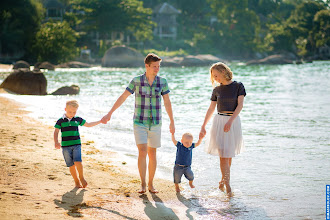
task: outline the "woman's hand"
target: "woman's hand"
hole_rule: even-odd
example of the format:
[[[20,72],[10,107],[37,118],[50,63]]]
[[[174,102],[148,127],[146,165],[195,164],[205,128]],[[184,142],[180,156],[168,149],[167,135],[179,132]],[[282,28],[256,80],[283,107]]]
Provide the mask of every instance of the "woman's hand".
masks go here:
[[[231,128],[232,122],[231,120],[227,120],[229,121],[225,124],[224,128],[224,132],[229,132],[230,128]]]
[[[206,134],[206,130],[205,127],[201,127],[201,128],[199,136],[199,140],[200,139],[204,138]]]

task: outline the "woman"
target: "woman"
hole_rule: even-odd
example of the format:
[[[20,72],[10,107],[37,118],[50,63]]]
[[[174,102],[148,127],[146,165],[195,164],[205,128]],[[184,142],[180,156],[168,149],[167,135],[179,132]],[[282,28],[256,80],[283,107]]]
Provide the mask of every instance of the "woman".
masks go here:
[[[210,137],[205,148],[207,153],[212,155],[216,155],[220,157],[220,167],[222,178],[219,184],[219,189],[223,191],[226,186],[226,191],[228,196],[232,196],[232,193],[230,185],[230,170],[232,159],[236,155],[243,151],[244,145],[239,114],[243,107],[244,98],[246,94],[244,86],[241,82],[232,81],[233,74],[229,67],[223,63],[219,62],[212,65],[210,69],[210,76],[213,87],[218,83],[220,84],[213,89],[211,99],[211,103],[206,114],[200,133],[200,138],[205,136],[206,132],[205,127],[212,116],[216,106],[217,108],[217,113],[214,117],[213,123],[210,130]]]

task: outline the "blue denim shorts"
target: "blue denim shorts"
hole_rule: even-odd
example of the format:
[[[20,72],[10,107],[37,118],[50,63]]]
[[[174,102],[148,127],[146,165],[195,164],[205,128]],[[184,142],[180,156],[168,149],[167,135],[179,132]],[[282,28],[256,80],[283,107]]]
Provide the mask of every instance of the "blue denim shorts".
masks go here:
[[[148,126],[147,125],[134,123],[134,133],[136,144],[146,144],[149,146],[147,147],[157,148],[161,147],[161,124],[156,125],[152,125]]]
[[[181,183],[181,178],[183,174],[189,181],[195,180],[194,179],[194,175],[192,171],[190,166],[184,166],[186,167],[180,166],[176,164],[174,167],[173,172],[174,179],[174,183],[179,184],[177,183]]]
[[[74,165],[74,162],[82,162],[81,151],[81,145],[79,144],[80,145],[75,145],[66,147],[62,147],[62,151],[67,167],[70,167]]]

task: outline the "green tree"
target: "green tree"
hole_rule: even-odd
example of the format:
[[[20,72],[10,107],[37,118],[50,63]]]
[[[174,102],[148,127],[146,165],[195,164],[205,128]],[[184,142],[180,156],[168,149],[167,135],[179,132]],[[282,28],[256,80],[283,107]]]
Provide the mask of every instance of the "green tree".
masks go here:
[[[132,33],[135,38],[139,41],[143,41],[148,39],[152,39],[152,31],[153,23],[151,19],[152,10],[147,8],[143,8],[143,2],[136,0],[76,0],[75,3],[75,8],[79,10],[83,10],[85,13],[85,17],[84,26],[87,31],[97,31],[100,35],[100,39],[108,39],[112,31],[113,32],[126,32]]]
[[[294,40],[294,43],[297,49],[297,53],[301,56],[310,55],[316,51],[316,46],[312,36],[313,36],[313,31],[315,31],[314,24],[314,18],[317,13],[322,10],[327,9],[324,3],[309,0],[302,3],[294,10],[289,18],[286,23],[288,28],[290,29]]]
[[[236,56],[247,57],[251,56],[253,52],[257,50],[260,39],[259,33],[260,31],[260,22],[259,18],[254,11],[248,10],[248,0],[234,0],[230,1],[222,0],[209,0],[212,9],[218,19],[218,24],[216,32],[218,33],[216,41],[218,47],[221,51],[225,51],[226,55]]]
[[[66,21],[62,22],[54,22],[50,21],[43,24],[39,30],[36,35],[36,41],[34,45],[34,50],[37,55],[38,61],[48,61],[54,63],[59,63],[69,61],[76,57],[77,53],[77,49],[75,45],[76,41],[76,33],[69,25]]]
[[[314,26],[312,36],[312,38],[315,43],[315,47],[318,48],[322,47],[322,46],[326,45],[330,46],[330,10],[326,9],[324,10],[318,11],[314,17]]]
[[[43,9],[41,3],[37,0],[2,0],[0,3],[0,54],[10,57],[14,57],[17,59],[22,58],[25,54],[25,57],[31,57],[31,46],[35,36],[35,32],[38,30],[42,17],[43,13]]]

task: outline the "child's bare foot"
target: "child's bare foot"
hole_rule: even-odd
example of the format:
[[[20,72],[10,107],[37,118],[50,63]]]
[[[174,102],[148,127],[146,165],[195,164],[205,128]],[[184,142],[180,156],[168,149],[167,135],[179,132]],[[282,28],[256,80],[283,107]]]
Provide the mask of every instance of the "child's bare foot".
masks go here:
[[[195,188],[194,184],[193,186],[193,181],[189,181],[189,184],[191,188]]]
[[[81,180],[82,184],[82,188],[86,188],[88,184],[86,180],[84,179]]]
[[[219,189],[224,192],[225,190],[224,186],[224,182],[222,181],[220,181],[219,184]]]
[[[79,181],[78,179],[76,182],[75,180],[75,188],[82,188],[82,186]]]
[[[176,192],[180,192],[181,191],[179,185],[180,184],[175,184],[175,186]]]

